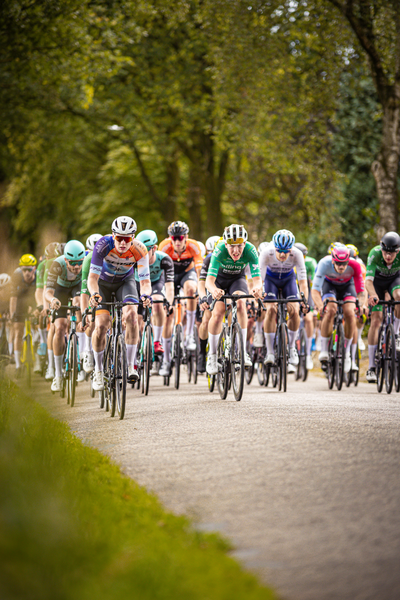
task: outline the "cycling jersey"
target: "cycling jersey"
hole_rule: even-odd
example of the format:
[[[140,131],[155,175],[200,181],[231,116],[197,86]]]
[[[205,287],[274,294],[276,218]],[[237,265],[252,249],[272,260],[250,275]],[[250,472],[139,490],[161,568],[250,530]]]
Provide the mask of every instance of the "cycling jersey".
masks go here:
[[[170,238],[166,238],[159,244],[159,250],[167,254],[172,260],[174,264],[174,269],[175,275],[179,275],[184,272],[188,271],[193,268],[197,269],[202,267],[202,258],[200,246],[196,240],[191,239],[187,239],[185,250],[179,255],[174,249],[172,241]]]
[[[350,258],[348,265],[343,273],[338,273],[334,268],[331,255],[328,255],[319,261],[313,282],[312,289],[322,293],[322,289],[325,279],[335,285],[342,285],[349,282],[353,279],[354,280],[355,288],[357,294],[364,291],[365,288],[361,265],[354,259]]]
[[[90,268],[90,272],[99,275],[101,280],[113,283],[116,282],[121,282],[133,274],[135,265],[138,270],[138,274],[139,282],[150,278],[148,252],[146,246],[138,240],[134,239],[129,249],[123,253],[118,253],[115,247],[114,240],[112,234],[101,238],[97,243],[93,251]]]
[[[39,264],[36,271],[36,288],[39,289],[43,289],[44,287],[44,278],[45,270],[47,259],[43,259]]]
[[[89,251],[86,255],[83,262],[82,271],[82,275],[81,294],[85,294],[90,295],[90,293],[87,287],[87,280],[89,275],[90,269],[91,260],[93,252],[94,251]]]
[[[274,244],[270,243],[261,253],[259,258],[261,275],[263,281],[267,275],[271,278],[279,280],[291,277],[296,269],[298,281],[305,280],[307,277],[306,269],[302,252],[298,248],[293,247],[288,254],[288,258],[283,262],[276,257],[276,249]]]
[[[249,265],[252,277],[260,277],[260,270],[257,251],[254,245],[249,242],[246,242],[242,255],[238,260],[234,261],[229,254],[224,242],[222,240],[215,248],[211,256],[210,265],[208,271],[208,275],[216,277],[219,274],[225,277],[236,277],[244,274],[246,266]]]
[[[207,255],[206,256],[203,261],[199,277],[199,281],[206,281],[208,271],[212,255],[211,253]]]
[[[34,294],[36,286],[36,273],[32,281],[28,283],[24,280],[23,273],[21,268],[17,268],[14,272],[11,279],[10,297],[15,297],[20,298],[25,296]]]
[[[392,277],[400,271],[400,252],[398,252],[392,265],[388,266],[384,260],[381,247],[378,245],[373,248],[370,252],[368,256],[367,266],[366,279],[373,280],[376,274],[382,277]]]
[[[46,287],[55,290],[56,286],[64,288],[72,288],[76,286],[81,283],[82,275],[82,271],[78,274],[73,273],[68,270],[64,255],[55,259],[54,260],[49,270],[46,283]]]
[[[170,256],[169,256],[164,252],[156,251],[155,256],[155,260],[153,264],[149,265],[150,275],[150,280],[152,284],[160,280],[163,275],[164,277],[164,282],[174,282],[174,264]],[[139,277],[137,271],[135,271],[135,278],[138,283]]]
[[[308,281],[312,283],[313,279],[314,279],[315,273],[317,266],[317,262],[314,258],[307,256],[304,259],[307,276]]]

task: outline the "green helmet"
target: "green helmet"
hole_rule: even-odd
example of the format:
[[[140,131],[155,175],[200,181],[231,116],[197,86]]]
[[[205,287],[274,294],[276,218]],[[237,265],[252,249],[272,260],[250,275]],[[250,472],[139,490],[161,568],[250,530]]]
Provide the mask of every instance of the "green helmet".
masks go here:
[[[144,230],[137,234],[136,239],[142,242],[146,247],[148,249],[154,246],[158,243],[158,239],[157,235],[154,231],[150,230]]]
[[[85,257],[86,251],[84,245],[80,241],[76,240],[71,240],[67,242],[64,251],[64,257],[70,261],[82,261]]]

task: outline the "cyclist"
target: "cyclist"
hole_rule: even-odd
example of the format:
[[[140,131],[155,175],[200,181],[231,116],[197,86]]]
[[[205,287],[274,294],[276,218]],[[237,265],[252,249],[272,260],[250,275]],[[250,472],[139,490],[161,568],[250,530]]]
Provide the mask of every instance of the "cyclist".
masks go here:
[[[363,314],[363,318],[357,320],[357,334],[352,342],[357,345],[357,342],[360,350],[365,350],[365,346],[364,342],[362,338],[362,334],[364,327],[366,316]],[[351,244],[346,244],[350,251],[350,256],[358,262],[360,263],[364,279],[365,281],[366,273],[366,267],[363,261],[359,255],[358,249],[355,245]]]
[[[174,263],[175,296],[182,287],[184,296],[193,296],[197,293],[198,279],[202,264],[202,260],[201,249],[198,242],[188,237],[189,232],[189,228],[187,224],[181,221],[173,221],[168,228],[168,232],[169,238],[164,239],[159,246],[159,250],[164,252],[170,256]],[[196,299],[192,298],[187,301],[186,321],[186,346],[188,351],[196,351],[196,342],[193,333],[195,324],[196,310]]]
[[[80,299],[81,313],[83,314],[85,310],[89,307],[89,301],[90,295],[87,287],[87,283],[93,251],[96,244],[103,236],[100,234],[91,234],[86,241],[86,254],[82,268],[82,278]],[[84,332],[86,336],[82,336],[83,344],[82,351],[80,355],[83,360],[83,370],[87,373],[91,373],[94,368],[94,360],[91,339],[94,328],[94,320],[87,320]]]
[[[93,252],[88,280],[88,288],[91,295],[90,300],[90,305],[96,308],[95,327],[92,337],[92,343],[95,362],[95,372],[93,382],[93,389],[99,391],[104,389],[103,360],[106,338],[106,333],[109,327],[110,312],[106,306],[102,306],[101,302],[111,302],[113,293],[119,301],[138,303],[138,294],[134,272],[134,267],[138,269],[141,297],[147,307],[151,304],[151,289],[148,252],[144,244],[134,238],[137,230],[136,222],[130,216],[122,216],[115,219],[112,224],[112,235],[106,235],[97,242]],[[138,339],[138,327],[137,306],[131,304],[123,307],[123,315],[126,325],[125,339],[126,343],[128,370],[128,379],[132,382],[137,381],[138,377],[137,367],[135,363]]]
[[[21,372],[21,354],[23,342],[24,326],[24,321],[30,310],[35,309],[37,304],[35,296],[36,288],[36,275],[37,259],[31,254],[24,254],[20,259],[19,266],[14,272],[11,279],[10,300],[10,307],[9,311],[13,326],[12,336],[17,378]]]
[[[223,241],[218,243],[212,254],[206,280],[206,288],[210,295],[209,299],[220,300],[224,294],[231,295],[248,295],[249,291],[246,280],[245,271],[247,265],[249,265],[253,282],[253,294],[255,298],[262,298],[262,284],[257,252],[253,244],[247,241],[248,235],[243,225],[233,224],[225,228],[223,235]],[[225,312],[225,306],[223,302],[217,302],[209,323],[209,351],[206,368],[208,374],[213,375],[218,374],[217,349],[219,337]],[[238,321],[242,330],[243,344],[246,350],[247,334],[247,309],[245,300],[237,301]],[[245,367],[251,367],[253,363],[245,350]]]
[[[220,236],[210,236],[206,241],[205,245],[206,251],[206,256],[212,253],[217,243],[221,240]]]
[[[371,308],[371,321],[368,338],[369,367],[367,373],[367,380],[371,383],[376,382],[375,357],[375,352],[377,347],[379,330],[382,320],[382,307],[376,304],[381,300],[385,300],[385,293],[388,292],[393,299],[400,302],[400,236],[395,232],[387,232],[382,238],[380,244],[376,246],[369,252],[367,264],[366,283],[366,289],[369,295],[368,303]],[[395,316],[394,321],[394,325],[396,337],[396,350],[400,351],[400,341],[398,336],[400,321],[400,305],[396,305],[394,310]]]
[[[6,273],[0,273],[0,315],[2,319],[0,338],[2,340],[0,353],[5,355],[8,354],[11,358],[13,349],[11,338],[10,326],[8,320],[9,312],[10,298],[11,276]],[[6,337],[7,345],[4,342],[4,336]]]
[[[304,294],[306,302],[308,298],[307,276],[302,252],[294,246],[296,237],[289,230],[283,229],[277,231],[273,236],[272,241],[261,253],[259,260],[260,264],[261,275],[264,281],[264,290],[268,299],[278,299],[278,292],[281,291],[282,297],[287,300],[299,298],[299,292],[296,280],[296,268],[300,291]],[[287,307],[288,312],[289,360],[288,372],[294,372],[299,360],[295,344],[300,324],[299,304],[288,302]],[[267,351],[264,364],[273,364],[275,360],[274,353],[274,341],[276,329],[277,306],[274,302],[267,305],[264,323],[265,340]]]
[[[82,269],[83,262],[85,255],[85,248],[81,242],[77,240],[71,240],[67,242],[64,251],[64,255],[54,259],[48,272],[44,296],[51,308],[56,310],[54,325],[53,348],[55,368],[55,376],[51,385],[52,392],[62,391],[62,369],[65,346],[65,339],[68,329],[67,308],[60,308],[61,305],[67,305],[70,297],[74,306],[80,306],[80,300]],[[83,346],[82,332],[78,333],[79,347]],[[84,374],[81,370],[78,375],[78,382],[84,380]]]
[[[41,313],[39,317],[39,329],[40,343],[36,353],[40,356],[44,356],[48,353],[47,342],[47,304],[44,298],[45,275],[48,262],[59,256],[59,244],[56,242],[52,242],[45,247],[45,255],[43,259],[38,265],[36,275],[36,300],[38,306],[42,307]],[[38,369],[34,368],[35,372],[41,370],[39,361]]]
[[[364,281],[360,264],[350,257],[350,251],[346,246],[337,244],[331,248],[331,253],[319,261],[313,282],[312,295],[317,310],[322,316],[323,308],[323,301],[327,298],[333,298],[339,300],[355,300],[356,294],[362,305],[362,311],[366,310],[365,302]],[[352,342],[356,325],[355,310],[354,304],[343,304],[345,343],[345,351],[344,372],[358,369],[355,359],[356,346]],[[328,303],[321,325],[321,351],[318,357],[324,368],[328,359],[328,347],[329,339],[332,334],[334,320],[338,307],[333,303]]]
[[[152,230],[144,230],[137,235],[136,239],[142,242],[146,247],[149,254],[150,279],[151,283],[153,300],[162,300],[166,298],[171,307],[174,299],[174,264],[171,257],[157,249],[158,239],[157,234]],[[157,303],[153,305],[152,318],[152,323],[154,339],[154,353],[160,356],[164,355],[164,348],[161,342],[161,338],[163,338],[165,349],[165,357],[160,368],[161,373],[165,371],[169,374],[170,366],[170,343],[167,341],[171,339],[173,324],[173,311],[168,311],[168,316],[166,315],[165,310],[162,304]],[[153,369],[151,375],[160,374],[156,367]],[[139,282],[138,272],[135,272],[136,283]]]
[[[313,258],[308,256],[308,250],[307,246],[301,243],[295,243],[295,247],[299,249],[303,254],[307,276],[308,296],[308,303],[310,307],[310,312],[303,316],[306,335],[306,366],[307,370],[312,370],[314,365],[311,353],[312,347],[312,343],[314,332],[314,320],[315,316],[314,311],[314,303],[311,296],[311,288],[317,265],[317,261]]]

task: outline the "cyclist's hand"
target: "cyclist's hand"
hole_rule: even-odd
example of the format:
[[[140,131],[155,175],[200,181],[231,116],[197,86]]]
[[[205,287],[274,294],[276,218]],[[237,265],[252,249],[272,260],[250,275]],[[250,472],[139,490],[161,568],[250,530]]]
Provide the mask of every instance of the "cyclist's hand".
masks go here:
[[[200,308],[203,312],[204,311],[209,309],[209,306],[207,296],[205,296],[201,298],[199,304],[200,304]]]
[[[152,300],[151,296],[145,295],[147,294],[143,294],[140,296],[140,300],[142,301],[144,307],[150,307],[152,304]]]
[[[370,306],[374,306],[379,302],[379,298],[376,296],[370,296],[368,299],[368,305]]]
[[[61,305],[61,303],[57,298],[53,297],[50,304],[50,308],[54,310],[57,310]]]
[[[309,311],[310,313],[310,308],[308,304],[305,302],[303,303],[301,303],[300,306],[301,311],[303,314],[304,315],[308,314]]]
[[[89,303],[92,308],[94,308],[98,307],[101,300],[101,295],[97,292],[90,296]]]
[[[212,296],[215,300],[219,300],[225,293],[224,290],[217,288],[216,288],[212,294]]]
[[[256,288],[252,291],[252,295],[257,299],[261,299],[263,296],[263,290],[260,286],[260,288]]]

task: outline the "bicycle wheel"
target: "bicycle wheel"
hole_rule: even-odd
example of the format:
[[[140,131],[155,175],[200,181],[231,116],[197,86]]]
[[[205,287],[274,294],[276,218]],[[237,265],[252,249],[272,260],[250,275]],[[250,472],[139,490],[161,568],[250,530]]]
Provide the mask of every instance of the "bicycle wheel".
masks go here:
[[[142,392],[146,395],[148,395],[149,387],[150,374],[152,359],[152,329],[150,324],[147,324],[144,330],[143,335],[144,342],[142,348],[143,352],[142,359],[141,373],[142,379]]]
[[[207,374],[208,386],[209,392],[213,392],[214,391],[216,376]]]
[[[286,323],[281,323],[279,330],[278,340],[279,354],[279,390],[286,392],[287,388],[287,349],[288,339],[286,327]]]
[[[389,395],[392,391],[395,371],[396,365],[396,346],[394,330],[393,325],[389,324],[386,329],[386,340],[384,362],[384,369],[385,385],[386,391]]]
[[[358,386],[359,378],[359,372],[360,362],[361,352],[359,349],[358,342],[357,345],[355,359],[358,370],[355,370],[352,375],[352,379],[355,386]]]
[[[179,389],[180,379],[181,356],[182,328],[181,324],[177,324],[175,328],[175,333],[173,342],[174,344],[174,362],[175,380],[174,384],[176,389]]]
[[[127,366],[126,347],[123,334],[119,334],[117,338],[115,348],[115,383],[114,388],[115,402],[118,415],[120,419],[124,418],[126,402],[127,374]]]
[[[344,345],[345,341],[344,336],[344,330],[343,325],[344,324],[340,323],[337,329],[336,334],[336,349],[335,372],[335,383],[338,390],[340,390],[342,386],[343,382],[344,369],[345,353],[345,349]]]
[[[198,377],[197,366],[199,350],[199,340],[197,327],[195,325],[194,330],[194,334],[196,345],[196,350],[192,353],[191,360],[192,358],[192,363],[191,368],[193,376],[193,384],[197,384]]]
[[[266,365],[264,365],[263,360],[262,354],[257,357],[256,369],[257,373],[258,384],[262,386],[267,385],[267,383],[265,382],[267,370]]]
[[[384,374],[383,348],[384,342],[384,328],[382,324],[379,331],[378,344],[375,355],[375,360],[377,380],[377,390],[379,393],[383,390]]]
[[[332,389],[333,387],[335,376],[335,369],[336,359],[335,354],[333,336],[336,334],[334,333],[329,337],[328,350],[327,375],[329,389]]]
[[[307,353],[306,334],[304,328],[300,330],[299,335],[297,342],[299,361],[297,368],[296,376],[296,380],[306,381],[308,373],[307,367],[306,365]]]
[[[32,334],[27,333],[24,340],[24,344],[26,344],[25,352],[24,350],[23,354],[25,355],[25,366],[26,380],[27,386],[30,390],[32,383],[33,361],[33,349]]]
[[[245,369],[245,375],[246,385],[250,385],[253,378],[254,373],[255,369],[255,365],[257,357],[257,349],[253,347],[252,347],[250,351],[250,355],[252,362],[252,366]]]
[[[192,382],[191,381],[192,375],[192,358],[191,353],[189,353],[187,359],[187,369],[188,383]]]
[[[112,341],[112,337],[111,335],[107,337],[106,347],[104,355],[103,367],[104,379],[104,390],[99,392],[99,399],[100,409],[105,408],[105,411],[108,412],[112,406],[112,399],[113,395],[112,390],[114,383],[113,373],[112,366],[112,350],[113,346]],[[114,411],[115,413],[115,406]]]
[[[68,395],[71,407],[73,407],[75,402],[75,396],[77,376],[78,371],[77,356],[77,337],[75,333],[71,333],[68,346]]]
[[[225,354],[227,342],[226,336],[227,332],[226,327],[222,331],[218,341],[217,354],[218,371],[217,378],[217,384],[221,399],[226,399],[228,391],[229,385],[229,371],[230,369],[229,360]]]
[[[243,337],[239,323],[235,322],[232,327],[231,346],[231,374],[234,396],[236,401],[240,401],[243,395],[244,379],[244,350]]]

